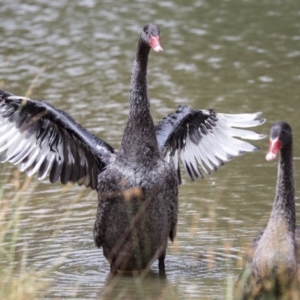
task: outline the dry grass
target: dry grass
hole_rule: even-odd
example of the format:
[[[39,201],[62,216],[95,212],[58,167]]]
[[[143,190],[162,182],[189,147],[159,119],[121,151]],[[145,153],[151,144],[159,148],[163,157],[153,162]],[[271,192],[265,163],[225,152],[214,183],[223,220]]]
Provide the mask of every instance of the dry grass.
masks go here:
[[[3,183],[0,188],[0,253],[1,261],[0,286],[0,299],[34,299],[38,293],[45,288],[47,282],[39,280],[44,276],[44,274],[35,272],[26,266],[27,250],[25,245],[21,252],[17,248],[17,243],[20,232],[20,213],[22,208],[26,203],[28,197],[22,197],[22,192],[27,191],[34,190],[35,186],[34,184],[30,184],[30,178],[27,178],[22,184],[18,179],[18,172],[16,171],[9,180],[8,183]],[[6,190],[6,185],[9,185],[10,189]],[[10,188],[13,184],[14,188]]]
[[[0,184],[0,261],[1,265],[0,280],[0,299],[20,299],[34,299],[48,284],[46,281],[40,280],[46,276],[41,272],[38,273],[26,266],[27,250],[25,245],[21,251],[17,247],[17,243],[20,232],[20,214],[22,209],[26,204],[28,197],[22,197],[22,193],[29,191],[33,193],[37,184],[30,184],[32,179],[27,177],[24,181],[20,180],[20,174],[17,169],[8,179]],[[44,71],[44,66],[35,77],[25,93],[26,97],[30,96],[35,85]],[[6,168],[5,164],[1,166],[1,174],[5,173]],[[0,82],[1,87],[4,87],[5,82]],[[9,66],[9,57],[5,65]]]

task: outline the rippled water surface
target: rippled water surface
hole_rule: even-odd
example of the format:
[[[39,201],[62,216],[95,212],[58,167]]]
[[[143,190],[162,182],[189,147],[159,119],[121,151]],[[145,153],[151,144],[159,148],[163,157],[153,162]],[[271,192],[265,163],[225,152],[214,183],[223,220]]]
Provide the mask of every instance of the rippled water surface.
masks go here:
[[[214,0],[178,1],[56,1],[36,0],[28,1],[2,0],[0,8],[1,23],[0,28],[0,85],[8,91],[40,100],[46,100],[53,105],[66,111],[85,127],[118,149],[128,112],[128,96],[132,64],[140,31],[145,24],[152,22],[160,26],[163,53],[150,53],[148,77],[152,114],[156,122],[168,113],[173,112],[180,103],[201,109],[213,108],[217,111],[233,113],[261,111],[268,121],[258,130],[267,134],[272,123],[277,120],[288,120],[294,131],[296,182],[300,179],[299,148],[300,122],[298,115],[300,104],[300,4],[299,0],[257,1],[220,1]],[[152,268],[152,273],[145,279],[127,276],[113,280],[108,279],[109,266],[99,249],[95,249],[92,232],[97,203],[97,193],[75,186],[62,187],[58,184],[39,183],[34,179],[16,202],[21,201],[15,268],[17,274],[21,265],[37,272],[47,269],[52,282],[46,296],[50,298],[86,299],[91,298],[116,299],[223,299],[230,290],[241,269],[241,257],[249,240],[266,225],[274,196],[277,167],[277,162],[268,163],[263,159],[269,142],[264,140],[255,143],[263,150],[237,158],[203,180],[191,182],[185,177],[180,192],[178,235],[174,243],[169,245],[166,261],[166,278],[159,277],[156,263]],[[6,193],[13,193],[19,179],[12,166],[1,165],[1,180]],[[8,268],[6,259],[0,257],[0,268]]]

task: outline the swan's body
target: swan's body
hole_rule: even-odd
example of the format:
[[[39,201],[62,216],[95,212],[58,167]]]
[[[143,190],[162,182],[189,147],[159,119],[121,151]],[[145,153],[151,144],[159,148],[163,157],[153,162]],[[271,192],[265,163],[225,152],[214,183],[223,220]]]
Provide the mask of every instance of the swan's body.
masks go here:
[[[143,31],[138,45],[131,83],[130,108],[129,118],[125,127],[120,149],[115,162],[109,165],[98,177],[99,184],[98,191],[99,199],[98,212],[94,229],[94,238],[98,247],[102,246],[105,255],[111,264],[113,271],[117,269],[127,270],[138,269],[144,269],[155,260],[159,259],[160,269],[164,269],[164,260],[166,252],[168,235],[172,241],[176,234],[178,203],[177,181],[175,171],[163,158],[159,150],[153,120],[150,113],[150,105],[148,97],[146,77],[148,56],[150,51],[147,35],[159,37],[159,32],[156,27],[151,26]]]
[[[295,198],[294,177],[292,137],[292,132],[290,127],[287,123],[279,122],[272,126],[271,130],[269,151],[266,156],[267,161],[275,159],[278,152],[280,151],[280,158],[278,166],[278,174],[276,192],[270,217],[266,229],[253,239],[247,253],[246,260],[246,264],[237,284],[240,295],[245,299],[259,299],[267,295],[271,299],[282,299],[283,295],[287,293],[293,284],[297,281],[296,276],[298,268],[297,250],[297,241],[299,244],[300,232],[300,227],[296,226]]]
[[[185,169],[192,180],[196,177],[203,177],[202,172],[209,173],[233,158],[247,152],[255,152],[258,148],[234,137],[256,140],[266,137],[251,131],[232,127],[252,127],[262,124],[265,120],[259,118],[260,113],[231,115],[216,113],[212,110],[193,110],[186,106],[180,106],[177,111],[169,115],[154,126],[150,111],[147,87],[147,70],[148,56],[151,48],[158,52],[162,50],[159,41],[159,30],[155,25],[149,24],[143,29],[138,45],[132,76],[130,96],[130,110],[119,152],[115,151],[112,147],[83,128],[64,112],[54,108],[50,104],[16,96],[0,90],[0,162],[6,161],[19,165],[20,169],[30,175],[37,173],[40,180],[49,175],[51,183],[60,179],[63,184],[72,181],[97,190],[99,200],[94,232],[95,245],[103,248],[104,255],[110,261],[112,273],[119,269],[126,270],[143,269],[149,266],[155,259],[159,259],[159,268],[163,269],[168,236],[173,240],[176,234],[178,187],[180,181],[179,156],[181,158]]]

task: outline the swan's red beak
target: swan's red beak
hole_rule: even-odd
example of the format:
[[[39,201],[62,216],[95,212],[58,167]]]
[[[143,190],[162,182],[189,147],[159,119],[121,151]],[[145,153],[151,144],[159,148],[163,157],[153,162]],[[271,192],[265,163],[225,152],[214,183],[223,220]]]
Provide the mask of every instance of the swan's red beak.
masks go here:
[[[276,157],[281,147],[281,143],[278,137],[275,139],[270,139],[269,145],[269,149],[266,155],[266,160],[269,161],[274,160]]]
[[[152,49],[156,52],[162,52],[163,50],[163,49],[160,44],[160,37],[158,36],[153,36],[151,35],[150,39],[149,43],[150,41],[150,45]]]

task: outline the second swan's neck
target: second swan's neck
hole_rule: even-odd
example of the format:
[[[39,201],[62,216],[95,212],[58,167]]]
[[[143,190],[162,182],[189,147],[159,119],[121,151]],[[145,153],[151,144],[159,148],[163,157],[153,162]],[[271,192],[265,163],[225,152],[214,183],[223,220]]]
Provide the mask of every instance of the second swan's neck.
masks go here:
[[[127,163],[138,162],[146,165],[151,162],[151,158],[160,156],[157,142],[153,120],[150,111],[150,105],[147,88],[147,70],[148,58],[150,50],[150,47],[144,44],[140,40],[138,45],[136,57],[133,68],[131,81],[129,118],[125,127],[119,154],[118,159]]]
[[[282,220],[287,225],[288,231],[294,234],[296,225],[295,199],[294,175],[293,158],[292,143],[291,143],[281,150],[280,160],[278,166],[278,174],[276,192],[271,215],[269,223],[278,223],[278,219]]]

